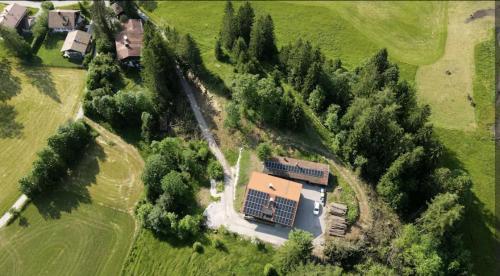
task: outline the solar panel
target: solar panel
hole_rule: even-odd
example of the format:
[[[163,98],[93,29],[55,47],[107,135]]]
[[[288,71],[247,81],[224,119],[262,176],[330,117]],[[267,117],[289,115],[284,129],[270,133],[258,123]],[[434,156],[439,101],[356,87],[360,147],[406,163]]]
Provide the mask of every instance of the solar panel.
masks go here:
[[[291,200],[279,197],[276,197],[276,210],[275,217],[276,222],[287,225],[291,226],[292,224],[296,206],[296,202]]]
[[[298,166],[294,166],[286,164],[284,164],[272,161],[265,161],[264,164],[267,169],[273,170],[277,170],[299,174],[316,177],[323,177],[324,172],[320,170],[305,168],[300,167]]]
[[[244,212],[245,214],[260,218],[264,217],[263,211],[263,207],[269,202],[269,194],[260,191],[249,189],[246,201],[245,200]],[[276,197],[275,202],[275,207],[274,222],[282,224],[289,226],[292,226],[294,214],[295,214],[297,202],[284,198]]]

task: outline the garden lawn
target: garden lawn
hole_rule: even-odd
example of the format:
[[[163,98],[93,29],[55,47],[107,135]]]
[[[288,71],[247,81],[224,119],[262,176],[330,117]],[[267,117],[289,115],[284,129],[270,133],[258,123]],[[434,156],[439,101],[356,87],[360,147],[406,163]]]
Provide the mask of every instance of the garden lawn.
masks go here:
[[[271,262],[274,251],[275,250],[267,245],[265,251],[258,250],[256,245],[245,240],[241,240],[230,235],[214,234],[207,234],[199,239],[204,248],[204,253],[194,253],[190,244],[178,244],[157,240],[150,231],[142,230],[138,236],[121,274],[128,275],[262,275],[265,264]],[[211,245],[210,239],[216,236],[220,237],[226,248],[222,250],[216,249]]]
[[[40,151],[46,144],[47,138],[56,132],[57,128],[66,121],[74,117],[76,113],[83,94],[84,84],[84,70],[20,66],[13,62],[1,60],[0,68],[0,146],[2,150],[0,154],[0,188],[0,215],[8,210],[20,195],[18,188],[18,180],[29,172],[36,157],[36,152]]]
[[[48,33],[37,52],[37,57],[40,59],[39,62],[44,65],[54,67],[78,68],[82,66],[81,65],[82,60],[64,58],[62,54],[61,49],[65,40],[67,33]]]

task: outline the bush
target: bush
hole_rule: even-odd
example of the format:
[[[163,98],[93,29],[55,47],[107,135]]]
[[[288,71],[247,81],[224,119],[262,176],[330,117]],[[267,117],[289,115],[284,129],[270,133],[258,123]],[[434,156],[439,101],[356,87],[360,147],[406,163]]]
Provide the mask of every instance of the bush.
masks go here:
[[[222,240],[220,238],[216,237],[212,240],[212,244],[216,249],[221,250],[224,248],[224,244]]]
[[[203,245],[199,242],[195,242],[192,247],[193,251],[194,252],[201,253],[205,250],[204,249]]]
[[[91,61],[92,61],[93,55],[92,53],[87,53],[84,57],[82,64],[85,68],[88,68]]]
[[[267,276],[278,276],[278,274],[276,270],[272,264],[268,263],[267,263],[264,268],[264,275]]]
[[[54,8],[54,6],[52,2],[50,1],[44,1],[46,2],[42,2],[41,6],[43,10],[53,10]]]
[[[224,174],[223,169],[221,165],[218,161],[214,160],[212,160],[209,164],[207,168],[207,173],[210,178],[217,180],[223,180],[224,178]]]
[[[216,185],[216,189],[217,193],[220,193],[224,191],[224,182],[220,181],[221,182],[217,182]]]
[[[114,44],[106,38],[97,38],[96,41],[96,49],[98,53],[114,53],[115,49]]]
[[[260,160],[263,161],[270,158],[272,155],[272,150],[268,144],[266,143],[260,143],[258,147],[257,148],[257,155]]]

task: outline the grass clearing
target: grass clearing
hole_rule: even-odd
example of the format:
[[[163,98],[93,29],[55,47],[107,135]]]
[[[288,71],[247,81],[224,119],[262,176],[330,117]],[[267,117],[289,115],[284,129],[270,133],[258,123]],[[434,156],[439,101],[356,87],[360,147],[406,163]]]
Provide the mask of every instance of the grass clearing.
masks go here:
[[[18,190],[18,180],[30,171],[32,163],[36,157],[36,152],[42,149],[46,144],[46,139],[54,133],[61,124],[75,115],[83,94],[85,72],[81,70],[22,66],[10,61],[3,60],[0,65],[0,147],[2,151],[0,161],[0,191],[0,213],[7,211],[20,194]]]
[[[266,263],[271,262],[274,251],[272,247],[266,246],[266,250],[259,250],[256,245],[237,237],[231,235],[213,234],[207,234],[197,240],[202,243],[204,249],[202,253],[194,253],[191,244],[176,244],[158,240],[148,231],[142,230],[138,236],[121,274],[128,275],[261,275]],[[220,250],[213,247],[210,240],[218,236],[224,244],[224,248]]]
[[[61,49],[65,40],[67,33],[51,33],[49,32],[37,52],[37,57],[40,58],[39,62],[46,66],[56,67],[75,68],[80,68],[82,60],[64,58],[62,54]]]

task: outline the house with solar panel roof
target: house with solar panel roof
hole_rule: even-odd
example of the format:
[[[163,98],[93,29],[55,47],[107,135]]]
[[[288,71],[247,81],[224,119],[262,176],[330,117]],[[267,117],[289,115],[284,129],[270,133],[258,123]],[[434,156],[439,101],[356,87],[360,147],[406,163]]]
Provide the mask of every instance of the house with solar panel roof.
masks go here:
[[[258,172],[253,172],[246,189],[245,198],[242,211],[246,216],[250,216],[263,221],[271,223],[275,223],[290,227],[294,225],[295,220],[301,196],[302,184],[281,178]]]
[[[300,160],[287,157],[282,157],[278,156],[269,159],[264,162],[264,173],[284,178],[302,182],[324,186],[328,186],[329,175],[330,173],[328,165],[304,160]]]

